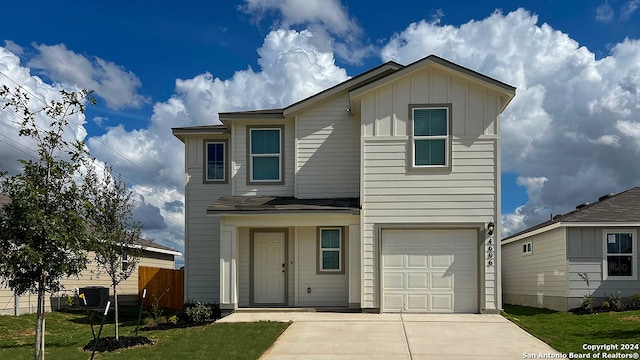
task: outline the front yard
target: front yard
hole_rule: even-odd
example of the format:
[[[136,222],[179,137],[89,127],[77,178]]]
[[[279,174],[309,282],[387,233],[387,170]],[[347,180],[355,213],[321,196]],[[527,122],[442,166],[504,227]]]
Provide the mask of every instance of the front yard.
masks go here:
[[[618,350],[623,353],[640,353],[638,349],[640,342],[640,310],[579,315],[542,309],[519,306],[504,305],[504,314],[508,319],[562,353],[590,353],[596,351],[588,351],[583,348],[584,345],[611,344],[618,344]],[[623,349],[624,345],[629,345],[627,350]]]
[[[230,359],[257,359],[268,349],[289,325],[285,323],[269,322],[256,322],[258,323],[212,324],[178,329],[147,331],[139,331],[137,336],[145,336],[154,341],[154,345],[143,346],[96,354],[95,359],[209,359],[213,358]],[[92,353],[81,350],[92,338],[91,329],[85,312],[54,312],[46,314],[46,357],[52,359],[88,359]],[[16,317],[10,316],[0,316],[0,359],[33,359],[35,316],[31,314]],[[136,325],[137,316],[128,316],[120,328],[120,336],[133,336]],[[101,337],[114,336],[113,322],[104,326]]]

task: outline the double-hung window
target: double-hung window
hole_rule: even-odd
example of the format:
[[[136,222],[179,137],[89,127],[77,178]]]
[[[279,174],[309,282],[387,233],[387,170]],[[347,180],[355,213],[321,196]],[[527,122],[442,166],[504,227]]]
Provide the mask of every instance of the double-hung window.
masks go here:
[[[450,112],[451,107],[447,104],[441,105],[411,105],[410,110],[412,134],[412,168],[448,167],[450,160]]]
[[[526,242],[528,243],[524,243],[522,248],[523,250],[523,254],[527,255],[532,253],[532,242]]]
[[[206,183],[227,182],[226,171],[226,140],[205,140],[205,148],[204,181]]]
[[[319,228],[318,271],[320,273],[344,273],[344,264],[343,266],[344,252],[343,229],[339,227],[335,228]]]
[[[604,260],[605,278],[614,279],[626,279],[633,280],[637,279],[637,267],[636,230],[614,230],[606,229],[604,232]]]
[[[249,128],[249,155],[250,171],[249,178],[250,182],[283,182],[282,171],[282,146],[282,137],[283,127],[271,127],[265,128],[261,127],[259,128]]]

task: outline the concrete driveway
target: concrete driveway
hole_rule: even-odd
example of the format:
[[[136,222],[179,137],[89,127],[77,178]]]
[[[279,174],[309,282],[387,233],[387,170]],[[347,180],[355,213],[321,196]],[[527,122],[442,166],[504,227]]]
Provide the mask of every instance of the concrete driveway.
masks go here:
[[[529,334],[499,315],[469,314],[372,314],[350,313],[296,312],[242,312],[231,314],[218,322],[293,321],[293,323],[261,358],[267,360],[290,359],[524,359],[526,354],[535,354],[535,358],[540,358],[540,354],[559,354],[554,349]]]

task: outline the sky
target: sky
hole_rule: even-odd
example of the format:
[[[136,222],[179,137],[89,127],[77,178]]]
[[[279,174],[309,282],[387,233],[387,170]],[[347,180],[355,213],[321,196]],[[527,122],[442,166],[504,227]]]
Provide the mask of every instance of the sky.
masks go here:
[[[574,209],[577,204],[597,200],[598,196],[640,186],[640,0],[424,1],[389,1],[303,0],[166,1],[52,2],[28,1],[5,3],[0,19],[0,85],[24,87],[41,103],[59,98],[59,89],[94,89],[98,103],[69,125],[68,135],[85,140],[92,155],[121,174],[135,195],[135,218],[144,224],[143,236],[181,251],[184,247],[184,145],[171,134],[171,128],[218,123],[217,112],[284,107],[390,60],[406,65],[432,53],[516,87],[518,93],[501,117],[502,159],[502,232],[505,236]],[[21,168],[16,160],[30,156],[34,144],[17,136],[16,117],[6,111],[0,111],[0,169],[13,173]]]

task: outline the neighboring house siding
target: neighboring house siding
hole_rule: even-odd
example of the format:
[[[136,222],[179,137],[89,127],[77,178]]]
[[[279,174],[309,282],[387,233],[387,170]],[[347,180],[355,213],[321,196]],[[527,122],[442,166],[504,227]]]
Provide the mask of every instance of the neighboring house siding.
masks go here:
[[[341,274],[317,274],[317,267],[318,256],[317,231],[317,227],[300,227],[298,230],[298,262],[297,266],[299,283],[298,294],[299,302],[299,306],[329,306],[348,307],[348,271]],[[346,235],[345,244],[348,243],[348,235]],[[308,288],[312,289],[310,293],[306,292]],[[345,260],[349,256],[345,254]]]
[[[510,304],[548,308],[562,311],[566,310],[567,276],[565,228],[559,228],[536,235],[523,240],[516,241],[502,246],[502,274],[503,302]],[[529,242],[532,244],[532,253],[523,255],[523,245]]]
[[[187,182],[185,188],[185,277],[185,301],[201,301],[207,303],[219,302],[220,265],[219,261],[220,251],[219,241],[220,235],[220,223],[219,218],[206,215],[206,208],[213,203],[221,196],[227,196],[231,194],[230,180],[227,184],[203,184],[204,139],[228,139],[224,136],[193,136],[187,138],[185,142],[185,153]],[[231,166],[227,164],[227,170]]]
[[[295,155],[294,151],[295,135],[294,122],[292,118],[285,120],[281,120],[254,122],[234,121],[232,125],[232,138],[231,142],[232,150],[232,170],[234,186],[233,191],[235,196],[294,196],[295,188],[295,168],[294,163]],[[248,174],[247,151],[248,147],[247,130],[247,126],[277,126],[284,125],[284,156],[283,160],[284,184],[247,184]]]
[[[348,97],[344,93],[332,99],[298,115],[296,121],[297,143],[297,158],[296,162],[297,180],[297,198],[359,197],[359,171],[360,163],[359,144],[360,132],[359,121],[352,116],[348,110],[349,104]]]
[[[96,255],[90,252],[88,255],[90,261],[86,269],[77,277],[66,278],[61,281],[63,288],[59,293],[53,294],[47,293],[46,305],[48,310],[52,309],[56,310],[65,306],[65,296],[74,296],[76,287],[79,289],[90,286],[100,286],[110,288],[109,293],[112,296],[111,282],[110,278],[106,273],[97,271],[97,264],[94,260]],[[119,304],[130,305],[135,305],[138,301],[138,270],[136,269],[127,280],[119,284],[118,288],[119,300]],[[138,266],[144,266],[174,269],[174,260],[172,255],[145,251],[139,261]],[[0,288],[0,315],[14,315],[14,295],[13,291],[7,288]],[[37,294],[25,294],[19,298],[20,314],[32,313],[37,310]]]
[[[640,291],[640,280],[603,280],[603,262],[604,240],[603,229],[621,229],[613,224],[605,228],[601,227],[572,227],[567,229],[568,233],[567,241],[569,250],[567,254],[569,279],[569,289],[568,296],[569,308],[579,307],[583,300],[583,296],[590,290],[595,298],[599,299],[613,293],[619,293],[623,298]],[[588,274],[590,282],[589,288],[584,280],[580,277],[579,272]],[[635,230],[640,234],[639,228],[625,228]],[[640,253],[636,248],[636,257]],[[638,274],[638,269],[634,270]],[[597,306],[600,301],[596,301]],[[636,247],[638,243],[636,239]]]
[[[499,144],[495,126],[499,111],[499,100],[496,95],[476,86],[469,81],[449,75],[436,69],[427,69],[363,95],[361,107],[363,140],[362,195],[363,210],[363,293],[362,306],[366,308],[379,308],[376,297],[376,276],[378,270],[374,265],[377,261],[375,224],[404,223],[483,223],[498,217],[497,210],[498,187],[497,180],[498,166],[496,162]],[[430,104],[435,103],[452,103],[451,137],[452,141],[451,170],[417,171],[408,168],[410,164],[410,139],[409,104]],[[495,301],[495,295],[484,298],[488,301]],[[482,271],[495,272],[495,266]]]

